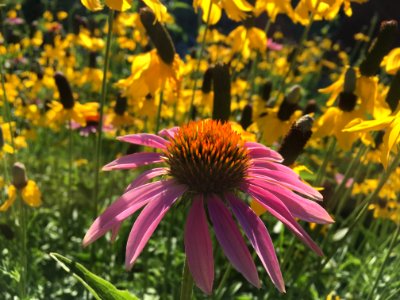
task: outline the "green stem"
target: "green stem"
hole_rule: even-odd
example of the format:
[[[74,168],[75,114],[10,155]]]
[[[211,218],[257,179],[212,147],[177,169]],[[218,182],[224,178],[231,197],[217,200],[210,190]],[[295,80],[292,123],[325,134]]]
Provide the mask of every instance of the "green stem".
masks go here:
[[[99,179],[99,172],[101,157],[102,131],[103,124],[104,108],[107,92],[107,75],[109,67],[109,60],[111,44],[113,25],[114,11],[110,9],[108,17],[108,29],[105,54],[103,70],[103,76],[101,93],[100,102],[99,117],[99,121],[97,129],[97,134],[95,154],[95,180],[94,184],[93,201],[94,205],[93,214],[95,218],[98,213],[98,201]]]
[[[397,226],[396,230],[393,235],[393,237],[390,243],[390,245],[385,257],[379,270],[378,275],[375,280],[371,290],[368,295],[366,299],[369,300],[371,300],[373,296],[378,284],[380,280],[384,270],[387,265],[388,260],[393,250],[400,232],[400,222]]]
[[[332,160],[332,156],[334,152],[336,145],[336,139],[332,137],[329,143],[329,145],[324,157],[323,161],[320,167],[317,172],[316,178],[314,184],[314,186],[318,186],[321,184],[322,184],[326,171],[327,165],[330,160]]]
[[[68,179],[67,198],[67,205],[71,206],[71,202],[72,196],[71,198],[72,180],[72,161],[73,157],[72,153],[73,149],[73,138],[72,125],[72,121],[70,118],[69,122],[68,135],[68,161]]]
[[[206,27],[202,38],[200,51],[197,62],[195,70],[193,73],[195,76],[193,84],[191,100],[189,109],[188,113],[188,117],[187,120],[190,120],[194,107],[194,102],[198,79],[197,73],[199,72],[200,68],[201,61],[205,47],[205,43],[207,34],[209,29],[209,22],[211,14],[212,5],[213,1],[210,1],[210,3],[208,11],[206,23]]]
[[[159,99],[158,109],[157,114],[156,124],[155,133],[157,134],[160,129],[161,120],[161,116],[163,101],[163,92],[160,92]]]
[[[185,260],[183,272],[182,279],[181,287],[180,300],[190,300],[192,295],[193,287],[193,279],[192,277],[189,269],[187,260]]]
[[[341,211],[345,202],[344,200],[343,193],[344,192],[346,191],[345,187],[347,182],[349,178],[353,175],[356,168],[360,162],[361,157],[367,152],[368,147],[367,147],[363,144],[362,144],[359,149],[357,155],[352,159],[345,172],[344,177],[342,181],[339,186],[336,187],[334,193],[332,197],[332,199],[339,199],[338,202],[339,200],[336,210],[336,214],[339,214]]]
[[[368,208],[369,204],[373,202],[385,184],[391,174],[398,166],[400,162],[400,149],[398,149],[398,152],[391,163],[386,171],[382,175],[375,190],[360,204],[361,207],[354,218],[348,218],[354,221],[348,226],[349,228],[345,235],[342,239],[342,242],[344,242],[351,232],[352,233],[356,226],[360,221],[365,214]],[[321,271],[327,263],[332,259],[336,252],[339,247],[337,246],[333,252],[328,256],[325,259],[320,266]],[[344,223],[342,227],[346,226]]]
[[[19,285],[20,285],[19,290],[20,295],[20,299],[23,300],[27,298],[27,274],[28,276],[27,267],[27,231],[26,226],[27,228],[26,215],[26,209],[23,203],[22,198],[18,190],[18,194],[19,212],[19,217],[20,235],[21,249],[20,247],[21,271]]]
[[[228,263],[226,267],[225,271],[219,284],[217,288],[215,293],[216,297],[216,299],[221,299],[222,295],[222,289],[225,285],[225,284],[228,279],[232,269],[232,267],[230,263]]]

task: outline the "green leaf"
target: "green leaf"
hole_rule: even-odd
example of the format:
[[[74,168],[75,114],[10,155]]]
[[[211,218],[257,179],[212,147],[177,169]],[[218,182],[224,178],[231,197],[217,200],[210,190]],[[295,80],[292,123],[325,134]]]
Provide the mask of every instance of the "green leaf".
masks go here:
[[[137,300],[140,299],[131,294],[127,291],[119,290],[113,285],[109,282],[98,276],[88,270],[82,265],[57,253],[50,253],[50,257],[57,261],[65,271],[69,273],[84,285],[95,298],[99,300]]]

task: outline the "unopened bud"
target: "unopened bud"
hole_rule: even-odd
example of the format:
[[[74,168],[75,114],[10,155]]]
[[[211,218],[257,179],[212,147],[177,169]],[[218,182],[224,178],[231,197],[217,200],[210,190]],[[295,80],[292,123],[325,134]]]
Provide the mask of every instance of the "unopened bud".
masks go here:
[[[0,126],[0,150],[4,145],[4,138],[2,129]]]
[[[353,93],[341,92],[338,97],[338,106],[342,111],[349,112],[353,111],[356,105],[357,101],[357,96]]]
[[[397,21],[392,20],[382,22],[379,33],[376,39],[369,50],[366,57],[360,66],[360,71],[362,75],[367,76],[373,76],[377,74],[379,70],[381,63],[383,59],[389,52],[393,47],[394,43],[398,37],[399,32],[398,25]]]
[[[231,87],[230,76],[229,65],[222,63],[217,63],[213,69],[213,87],[214,91],[213,108],[212,119],[224,121],[228,121],[230,116],[231,98]]]
[[[392,80],[387,96],[385,100],[388,104],[392,112],[396,111],[396,109],[398,106],[400,99],[400,71],[399,69]]]
[[[240,124],[245,131],[250,125],[251,125],[253,121],[252,120],[252,112],[253,110],[251,105],[249,104],[247,104],[244,108],[242,112],[240,123]]]
[[[127,108],[127,98],[122,96],[120,92],[117,97],[115,107],[114,105],[114,110],[115,114],[120,115],[118,116],[123,116]]]
[[[343,91],[347,93],[354,93],[354,92],[356,88],[356,74],[355,70],[351,67],[349,68],[348,68],[345,74],[344,85]]]
[[[312,127],[314,119],[308,115],[304,115],[293,124],[290,129],[288,133],[284,138],[279,150],[278,151],[284,159],[283,164],[288,166],[293,164],[296,160],[298,156],[302,153],[305,146],[307,142],[310,138],[312,134]]]
[[[270,99],[272,90],[272,83],[269,81],[267,81],[261,88],[260,95],[261,93],[261,98],[266,102]]]
[[[317,112],[318,108],[317,102],[313,99],[312,99],[308,101],[304,109],[303,110],[303,115],[305,115]]]
[[[12,168],[12,183],[17,189],[21,189],[25,187],[26,186],[28,181],[24,164],[23,164],[19,162],[15,162]]]
[[[60,101],[65,109],[70,109],[74,107],[74,100],[72,91],[69,83],[67,79],[64,75],[64,74],[60,72],[56,72],[55,76],[54,74],[55,83],[57,87],[59,93],[60,99]]]
[[[212,73],[213,67],[208,67],[203,76],[203,81],[201,89],[204,94],[207,94],[211,92],[212,86]]]
[[[289,120],[292,115],[295,111],[299,109],[298,103],[299,103],[301,96],[301,90],[300,86],[296,85],[291,88],[281,104],[277,115],[278,117],[281,121],[285,121]]]
[[[146,30],[146,31],[154,45],[157,50],[158,54],[164,63],[171,65],[173,63],[175,55],[175,49],[171,38],[169,34],[165,28],[161,23],[157,21],[154,13],[148,8],[141,8],[140,11],[140,19]]]
[[[98,53],[93,51],[92,50],[89,54],[89,68],[93,68],[92,69],[96,68],[97,62],[97,57]]]

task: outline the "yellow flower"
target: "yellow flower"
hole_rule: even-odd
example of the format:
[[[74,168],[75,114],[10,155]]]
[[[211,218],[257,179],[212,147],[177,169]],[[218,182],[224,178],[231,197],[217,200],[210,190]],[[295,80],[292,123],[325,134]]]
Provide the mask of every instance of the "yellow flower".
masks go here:
[[[267,37],[264,31],[258,28],[254,27],[247,28],[242,25],[234,29],[228,36],[228,40],[231,44],[233,53],[240,53],[245,60],[249,58],[252,50],[256,50],[262,53],[264,53],[266,49],[267,45]]]
[[[156,16],[157,20],[161,22],[165,21],[168,18],[167,9],[159,0],[143,0],[144,3],[153,11]],[[111,9],[118,11],[126,11],[132,7],[132,0],[105,0],[105,4]],[[100,0],[81,0],[81,3],[88,9],[92,11],[97,11],[102,10],[104,6]]]
[[[21,189],[21,196],[23,201],[28,205],[32,207],[37,207],[41,205],[42,204],[41,197],[41,193],[39,188],[36,183],[32,180],[28,180],[26,186]],[[15,201],[16,199],[17,193],[17,189],[14,185],[10,185],[9,187],[8,185],[7,192],[8,198],[0,207],[0,212],[4,212],[8,210]]]
[[[398,70],[399,72],[400,68],[400,47],[394,49],[387,55],[382,63],[385,67],[385,69],[388,74],[395,75]]]
[[[204,22],[206,23],[209,12],[210,5],[210,1],[211,1],[211,9],[209,23],[212,25],[218,22],[220,18],[222,13],[221,11],[224,10],[229,18],[235,21],[240,21],[245,19],[247,15],[246,13],[253,11],[253,6],[244,0],[225,0],[217,1],[211,0],[193,0],[193,6],[196,13],[199,7],[202,9],[203,13],[202,17]]]
[[[382,152],[381,161],[385,168],[388,166],[389,159],[391,151],[397,153],[397,149],[396,145],[400,144],[400,109],[396,109],[398,111],[388,116],[383,116],[379,119],[375,120],[362,121],[361,119],[356,120],[357,124],[353,123],[348,124],[343,131],[351,133],[354,132],[367,132],[371,131],[386,130],[383,139],[383,147]]]
[[[66,121],[72,120],[78,123],[79,125],[84,126],[86,125],[86,119],[89,117],[93,117],[97,115],[98,103],[96,102],[92,102],[81,104],[79,102],[75,102],[73,107],[69,109],[64,108],[60,102],[56,101],[52,101],[49,105],[50,109],[46,114],[47,119],[50,126],[56,128],[61,124],[65,124]]]
[[[119,80],[116,85],[128,98],[133,100],[142,98],[148,95],[154,95],[162,89],[168,82],[173,85],[177,93],[179,91],[181,78],[181,72],[183,63],[177,54],[175,54],[174,60],[171,65],[164,63],[157,53],[157,49],[153,49],[152,51],[140,54],[132,57],[131,75],[127,78]]]
[[[256,1],[255,13],[257,16],[263,12],[265,10],[272,22],[275,22],[276,18],[278,14],[286,14],[289,18],[293,20],[295,19],[294,15],[294,11],[291,4],[291,0],[260,0]]]

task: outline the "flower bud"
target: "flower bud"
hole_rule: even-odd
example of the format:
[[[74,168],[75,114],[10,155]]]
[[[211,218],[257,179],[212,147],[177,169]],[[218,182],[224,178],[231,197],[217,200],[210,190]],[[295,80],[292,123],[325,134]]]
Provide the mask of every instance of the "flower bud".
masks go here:
[[[261,88],[260,95],[262,99],[266,102],[270,99],[272,90],[272,85],[271,81],[267,81],[266,84],[265,82]]]
[[[289,120],[293,113],[299,108],[298,104],[301,98],[301,90],[300,86],[296,85],[294,85],[289,91],[287,95],[285,97],[279,108],[278,115],[277,113],[278,118],[282,121],[286,121]]]
[[[252,120],[252,106],[249,104],[247,104],[244,108],[242,112],[240,123],[240,124],[245,131],[250,125],[251,125],[253,121]]]
[[[4,145],[4,138],[2,129],[0,126],[0,150]]]
[[[65,109],[70,109],[74,107],[74,100],[72,91],[69,83],[67,79],[64,75],[64,74],[60,72],[56,72],[55,76],[54,74],[55,83],[57,87],[59,93],[60,99],[60,101]]]
[[[140,19],[156,49],[157,49],[158,54],[163,61],[165,63],[169,65],[173,64],[175,53],[175,49],[171,38],[169,34],[161,23],[157,21],[154,13],[148,8],[141,8],[140,11]]]
[[[12,168],[12,183],[17,189],[21,189],[25,187],[26,186],[28,181],[24,164],[23,164],[19,162],[15,162]]]
[[[117,97],[115,107],[114,105],[114,110],[115,114],[120,115],[118,116],[123,116],[126,111],[127,107],[127,98],[122,96],[120,92]]]
[[[356,105],[357,101],[357,96],[353,93],[341,92],[338,97],[338,106],[342,111],[349,112],[353,111]]]
[[[89,54],[89,68],[94,68],[92,69],[96,68],[97,62],[97,54],[99,53],[92,51]]]
[[[313,99],[312,99],[308,101],[304,109],[303,110],[303,115],[305,115],[317,112],[318,111],[318,107],[317,102]]]
[[[213,71],[213,87],[214,91],[212,119],[224,121],[228,121],[230,116],[231,98],[231,87],[230,76],[229,65],[223,63],[219,63],[214,66]]]
[[[351,68],[348,68],[345,74],[344,85],[343,91],[347,93],[354,93],[354,92],[356,88],[356,74],[354,68],[350,67]]]
[[[400,99],[400,71],[399,69],[392,80],[387,96],[385,100],[388,104],[392,112],[396,111],[396,109],[398,106]]]
[[[360,71],[362,75],[367,76],[373,76],[377,74],[379,70],[381,63],[383,59],[389,52],[393,47],[393,45],[397,38],[399,33],[397,20],[392,20],[382,22],[379,33],[376,39],[369,50],[364,60],[360,66]]]
[[[297,158],[302,152],[307,142],[310,138],[312,134],[312,130],[311,129],[314,121],[312,117],[308,115],[304,115],[294,123],[286,136],[285,136],[278,152],[282,155],[284,159],[283,164],[288,166],[293,164]]]
[[[205,72],[203,76],[203,81],[201,89],[204,94],[207,94],[211,92],[212,86],[212,72],[213,68],[211,65]]]

